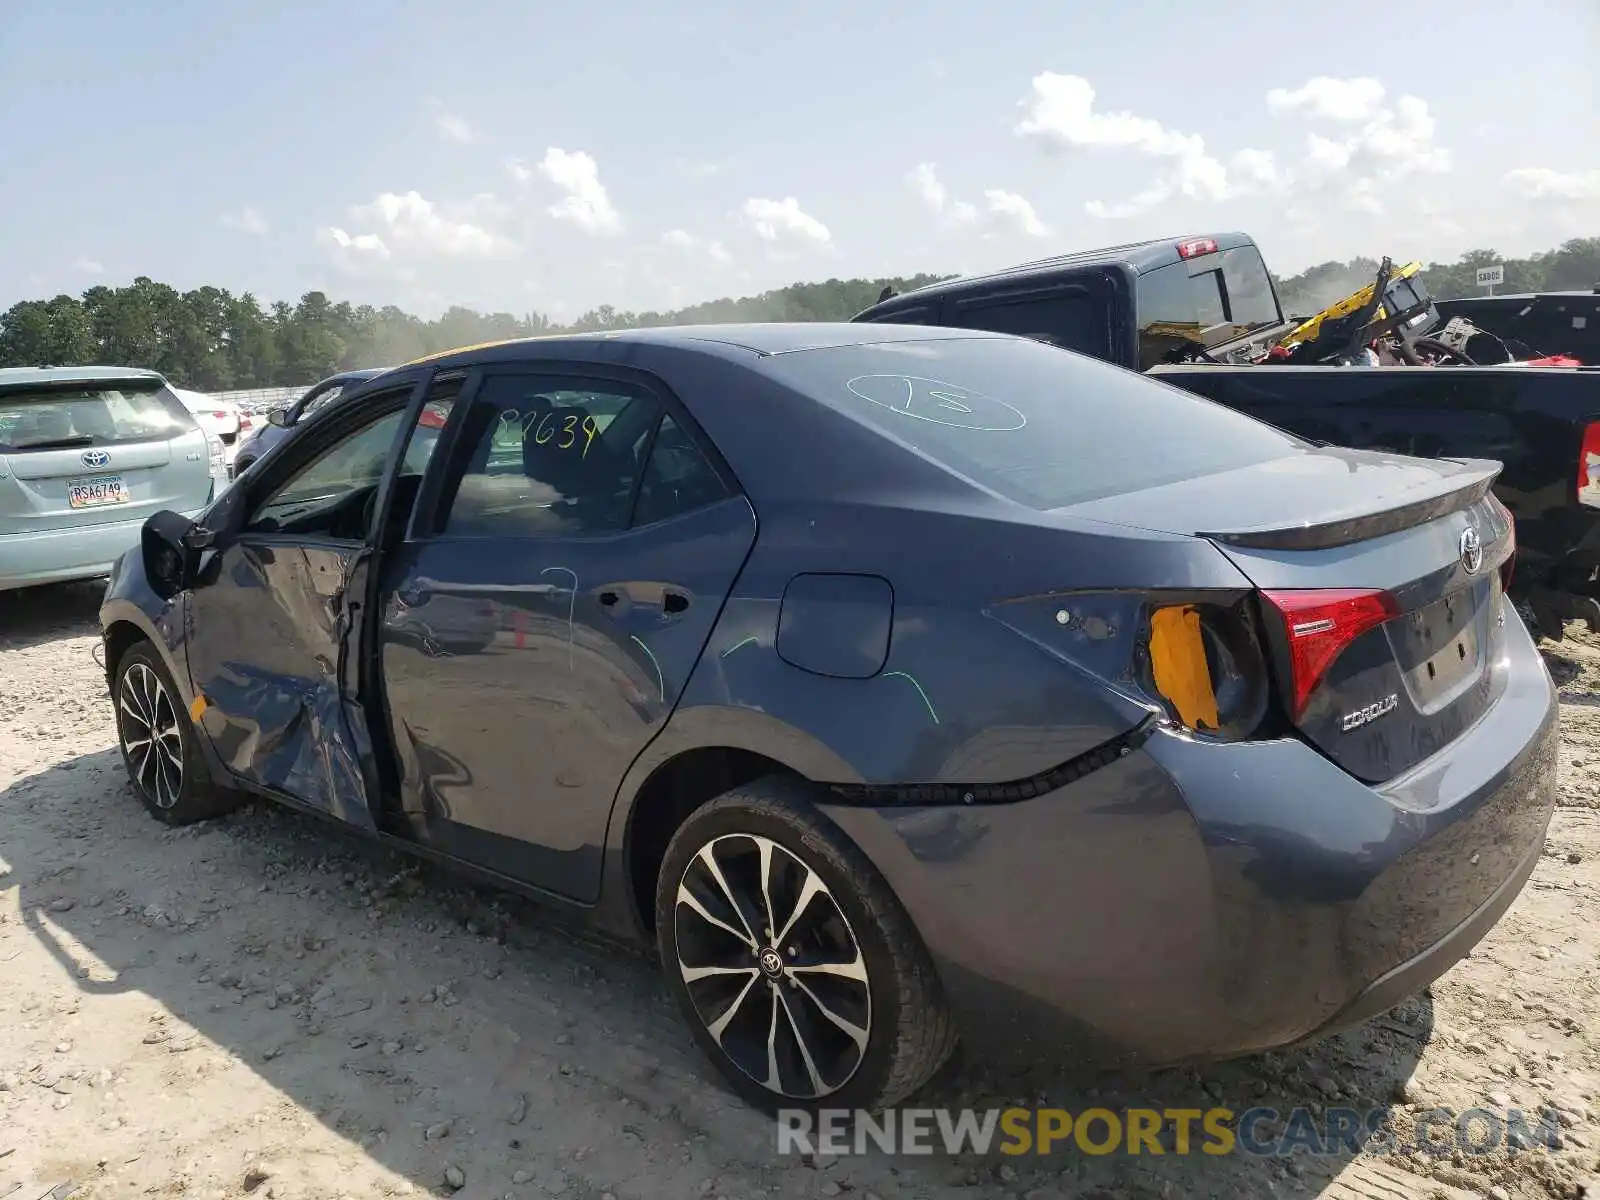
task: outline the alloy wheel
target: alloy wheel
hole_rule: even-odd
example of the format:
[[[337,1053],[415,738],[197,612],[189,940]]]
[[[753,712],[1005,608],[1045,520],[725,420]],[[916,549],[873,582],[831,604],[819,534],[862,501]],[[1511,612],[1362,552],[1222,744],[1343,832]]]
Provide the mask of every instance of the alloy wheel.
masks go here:
[[[151,668],[142,662],[135,662],[123,674],[118,695],[119,721],[123,747],[135,781],[158,809],[172,809],[179,801],[183,783],[183,745],[178,713],[167,687]]]
[[[717,1046],[746,1075],[773,1094],[796,1099],[820,1099],[844,1087],[863,1062],[872,1029],[871,994],[862,949],[840,905],[820,875],[793,853],[770,838],[743,833],[717,836],[690,858],[676,892],[674,937],[679,970],[698,1017]]]

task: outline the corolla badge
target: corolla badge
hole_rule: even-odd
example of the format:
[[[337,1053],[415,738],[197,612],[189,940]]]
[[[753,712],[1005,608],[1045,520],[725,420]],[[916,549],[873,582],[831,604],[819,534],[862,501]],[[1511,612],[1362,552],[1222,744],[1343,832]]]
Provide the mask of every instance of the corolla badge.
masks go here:
[[[102,450],[87,450],[82,453],[81,460],[85,466],[93,468],[103,467],[109,464],[110,459],[108,453]]]
[[[1459,546],[1460,560],[1465,571],[1469,574],[1474,574],[1481,568],[1483,557],[1483,549],[1480,537],[1475,529],[1469,527],[1460,535]]]
[[[1395,710],[1398,706],[1398,693],[1387,696],[1383,699],[1346,714],[1341,718],[1341,732],[1350,732],[1367,724]]]

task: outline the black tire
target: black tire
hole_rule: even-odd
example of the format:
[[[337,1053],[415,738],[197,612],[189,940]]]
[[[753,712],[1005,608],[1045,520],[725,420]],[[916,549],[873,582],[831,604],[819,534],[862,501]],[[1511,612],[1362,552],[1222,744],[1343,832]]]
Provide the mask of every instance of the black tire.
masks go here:
[[[948,1059],[957,1042],[956,1027],[924,943],[894,894],[862,851],[812,805],[809,784],[775,775],[733,790],[693,812],[669,843],[656,887],[657,941],[667,985],[700,1046],[741,1098],[766,1111],[828,1107],[880,1111],[920,1089]],[[769,911],[790,926],[787,938],[772,937]],[[808,874],[820,884],[802,913],[792,902],[812,886]],[[812,1054],[803,1058],[797,1049],[802,1025],[810,1031]],[[826,965],[860,971],[865,981],[821,969]],[[823,1018],[824,1003],[855,1031]],[[773,899],[762,900],[762,862]],[[769,1071],[772,1046],[779,1048],[777,1073]],[[715,876],[701,852],[714,852]],[[729,901],[730,890],[741,897],[742,912]],[[681,887],[694,902],[679,902]]]
[[[242,793],[215,785],[181,694],[157,651],[146,641],[129,647],[118,662],[112,694],[120,748],[132,787],[149,813],[163,823],[176,826],[221,816],[243,803]]]

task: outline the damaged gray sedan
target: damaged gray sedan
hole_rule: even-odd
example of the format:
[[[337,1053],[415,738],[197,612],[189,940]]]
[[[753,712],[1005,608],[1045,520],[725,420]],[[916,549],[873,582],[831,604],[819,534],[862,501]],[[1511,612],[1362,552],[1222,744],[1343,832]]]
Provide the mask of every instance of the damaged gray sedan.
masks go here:
[[[957,1043],[997,1061],[1080,1057],[1138,1066],[1239,1055],[1324,1035],[1399,1003],[1462,957],[1511,904],[1537,862],[1554,801],[1556,699],[1547,669],[1503,590],[1515,554],[1512,521],[1490,494],[1496,463],[1431,461],[1318,446],[1151,380],[1024,338],[915,327],[816,324],[649,330],[472,347],[367,380],[244,475],[196,520],[160,512],[115,568],[101,613],[108,680],[127,770],[148,812],[169,824],[205,819],[260,795],[575,911],[658,950],[667,984],[697,1042],[740,1095],[767,1107],[881,1108],[924,1085]]]

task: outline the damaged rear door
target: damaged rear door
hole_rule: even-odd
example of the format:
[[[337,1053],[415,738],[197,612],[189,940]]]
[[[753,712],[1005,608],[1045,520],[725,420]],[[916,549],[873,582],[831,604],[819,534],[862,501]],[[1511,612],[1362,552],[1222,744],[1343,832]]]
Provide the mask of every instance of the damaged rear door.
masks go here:
[[[363,827],[374,828],[373,779],[367,717],[360,703],[359,654],[365,587],[378,513],[422,471],[411,460],[431,449],[430,430],[415,438],[424,373],[394,388],[375,392],[312,424],[261,469],[234,486],[248,489],[219,506],[217,540],[187,598],[187,658],[191,682],[204,703],[199,719],[225,765],[238,779]]]

